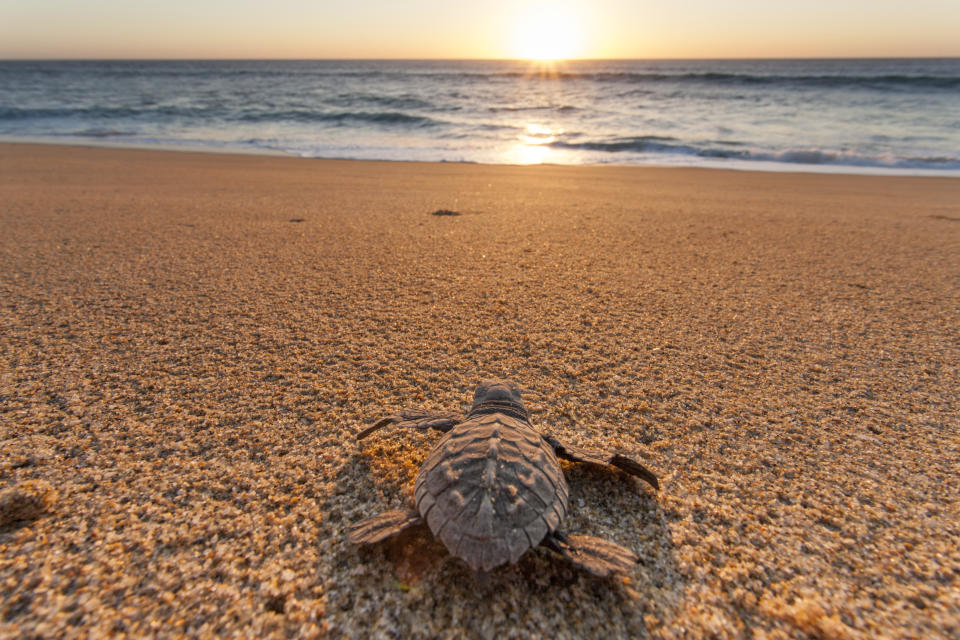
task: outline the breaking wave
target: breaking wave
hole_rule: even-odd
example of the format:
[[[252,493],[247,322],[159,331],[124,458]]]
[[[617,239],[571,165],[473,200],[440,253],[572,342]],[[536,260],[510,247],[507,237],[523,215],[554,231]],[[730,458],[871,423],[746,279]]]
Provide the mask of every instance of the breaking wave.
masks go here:
[[[663,154],[682,155],[713,159],[726,159],[756,162],[773,162],[810,165],[842,165],[859,167],[948,170],[960,169],[960,153],[952,156],[918,156],[908,155],[898,156],[890,153],[872,154],[833,149],[809,148],[793,148],[782,150],[767,150],[755,148],[742,148],[743,143],[730,141],[699,144],[685,143],[675,138],[663,136],[640,136],[601,141],[572,142],[560,140],[552,142],[548,146],[559,149],[577,150],[618,154],[626,153],[643,154]]]

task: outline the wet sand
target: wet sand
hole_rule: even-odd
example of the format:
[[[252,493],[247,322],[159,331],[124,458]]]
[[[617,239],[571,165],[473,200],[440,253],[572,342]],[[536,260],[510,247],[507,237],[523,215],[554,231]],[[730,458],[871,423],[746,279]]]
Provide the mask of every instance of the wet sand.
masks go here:
[[[960,184],[958,180],[611,167],[514,167],[333,161],[6,144],[0,155],[0,637],[174,636],[487,638],[686,637],[804,638],[946,638],[960,635]],[[611,539],[643,557],[634,573],[612,580],[593,579],[542,548],[493,573],[486,587],[429,536],[416,532],[366,550],[344,540],[350,522],[410,503],[414,476],[438,434],[385,430],[358,444],[354,436],[366,422],[403,407],[467,410],[475,382],[486,376],[510,376],[527,389],[534,425],[568,443],[635,456],[661,476],[659,493],[617,471],[565,464],[572,495],[568,531]]]

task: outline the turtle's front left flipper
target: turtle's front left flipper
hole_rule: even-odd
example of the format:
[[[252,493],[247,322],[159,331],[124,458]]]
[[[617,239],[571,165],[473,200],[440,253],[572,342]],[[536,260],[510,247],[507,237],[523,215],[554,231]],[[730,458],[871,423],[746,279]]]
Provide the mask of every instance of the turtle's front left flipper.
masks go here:
[[[551,445],[559,458],[577,462],[586,462],[600,465],[609,464],[644,480],[656,489],[660,489],[657,476],[643,465],[629,458],[616,454],[612,454],[587,450],[565,445],[552,436],[542,436]]]
[[[542,543],[563,556],[573,564],[600,577],[607,577],[614,573],[627,573],[639,562],[639,558],[629,550],[612,542],[591,536],[565,536],[558,534],[549,535]]]
[[[463,420],[462,415],[454,413],[417,409],[413,410],[404,410],[381,419],[365,428],[358,434],[357,438],[362,439],[383,427],[390,425],[406,428],[413,428],[423,430],[430,428],[445,432],[451,429]]]
[[[353,544],[373,544],[398,534],[411,527],[423,524],[421,516],[415,511],[394,510],[380,514],[353,524],[349,529],[348,538]]]

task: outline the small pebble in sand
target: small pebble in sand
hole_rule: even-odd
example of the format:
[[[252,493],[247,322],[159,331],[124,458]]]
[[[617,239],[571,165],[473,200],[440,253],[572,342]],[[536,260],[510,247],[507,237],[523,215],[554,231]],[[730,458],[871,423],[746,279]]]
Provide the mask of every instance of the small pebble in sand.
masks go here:
[[[0,527],[31,521],[41,517],[56,503],[57,493],[48,482],[41,480],[28,480],[0,492]]]
[[[432,215],[437,216],[458,216],[461,214],[457,211],[446,209],[439,209],[432,212]]]

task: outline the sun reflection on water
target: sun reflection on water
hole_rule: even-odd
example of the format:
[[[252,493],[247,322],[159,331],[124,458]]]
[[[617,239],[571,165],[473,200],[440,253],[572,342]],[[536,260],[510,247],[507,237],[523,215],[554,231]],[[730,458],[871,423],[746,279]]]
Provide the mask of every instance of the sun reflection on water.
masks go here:
[[[554,128],[538,123],[525,123],[523,132],[518,136],[518,143],[511,147],[503,156],[508,163],[525,165],[536,164],[542,164],[550,161],[555,155],[554,151],[550,146],[564,131],[560,128]]]
[[[520,140],[528,145],[547,145],[555,141],[559,135],[563,133],[562,129],[554,129],[541,124],[530,123],[526,124],[524,133],[520,135]]]
[[[530,146],[522,144],[518,144],[508,149],[504,155],[504,159],[507,164],[529,165],[542,164],[549,162],[552,154],[550,147],[538,146]]]

